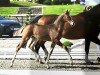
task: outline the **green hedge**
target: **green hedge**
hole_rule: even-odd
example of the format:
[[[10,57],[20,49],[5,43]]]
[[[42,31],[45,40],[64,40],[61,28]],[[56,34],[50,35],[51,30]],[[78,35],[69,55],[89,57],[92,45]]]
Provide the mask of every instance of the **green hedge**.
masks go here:
[[[45,0],[43,4],[50,5],[51,5],[51,0]]]
[[[70,4],[72,2],[69,0],[38,0],[37,3],[49,5],[52,4],[56,5],[65,4]]]
[[[10,4],[10,0],[0,0],[0,5],[6,5]]]

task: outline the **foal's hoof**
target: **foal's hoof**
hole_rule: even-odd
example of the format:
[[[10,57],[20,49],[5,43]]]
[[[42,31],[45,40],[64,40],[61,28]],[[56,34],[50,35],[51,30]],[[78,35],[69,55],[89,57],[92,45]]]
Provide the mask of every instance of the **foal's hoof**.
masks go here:
[[[70,65],[73,66],[73,62],[70,62]]]
[[[12,66],[14,65],[10,65],[10,68],[14,67]]]
[[[46,68],[49,69],[50,69],[49,65],[46,65]]]
[[[47,59],[47,57],[44,57],[44,61],[48,60]]]
[[[44,64],[44,62],[40,61],[39,62],[40,64]]]
[[[39,62],[39,59],[35,59],[35,62]]]
[[[100,61],[100,57],[97,58],[98,64]]]

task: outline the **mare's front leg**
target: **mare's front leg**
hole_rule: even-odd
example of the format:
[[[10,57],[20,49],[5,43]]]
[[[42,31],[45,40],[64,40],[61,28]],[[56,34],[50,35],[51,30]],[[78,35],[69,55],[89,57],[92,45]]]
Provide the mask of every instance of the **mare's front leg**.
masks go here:
[[[90,39],[85,39],[85,60],[86,64],[92,64],[92,63],[88,58],[89,51],[90,43]]]
[[[72,57],[71,57],[69,49],[65,46],[59,41],[58,40],[57,45],[58,45],[62,48],[64,48],[68,54],[69,56],[70,64],[72,65],[73,64]]]
[[[100,51],[100,41],[96,36],[93,40],[92,38],[92,42],[96,43],[97,45],[98,43],[99,48],[98,48]],[[100,57],[99,58],[98,56],[97,61],[100,62]]]

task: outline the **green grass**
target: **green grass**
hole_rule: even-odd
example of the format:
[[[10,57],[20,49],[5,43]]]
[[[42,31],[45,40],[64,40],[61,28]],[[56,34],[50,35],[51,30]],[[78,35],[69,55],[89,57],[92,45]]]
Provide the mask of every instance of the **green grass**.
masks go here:
[[[17,14],[16,13],[18,9],[18,7],[0,7],[0,15],[5,16],[9,16],[13,14]]]
[[[63,13],[67,10],[71,10],[71,15],[74,15],[79,13],[83,11],[84,8],[85,7],[78,4],[74,4],[76,5],[57,5],[49,6],[44,8],[44,14],[59,14]]]
[[[71,10],[71,15],[74,15],[79,13],[83,11],[84,7],[85,6],[81,6],[80,4],[77,4],[73,5],[48,5],[45,7],[44,7],[43,11],[44,13],[42,14],[48,14],[46,15],[51,14],[59,14],[63,13],[67,10]],[[11,2],[12,5],[9,7],[0,7],[0,15],[4,16],[8,16],[14,14],[16,14],[17,11],[20,6],[35,6],[39,5],[40,7],[41,4],[34,3],[28,2],[20,2],[20,5],[19,2]],[[12,8],[12,6],[13,6],[13,7]]]

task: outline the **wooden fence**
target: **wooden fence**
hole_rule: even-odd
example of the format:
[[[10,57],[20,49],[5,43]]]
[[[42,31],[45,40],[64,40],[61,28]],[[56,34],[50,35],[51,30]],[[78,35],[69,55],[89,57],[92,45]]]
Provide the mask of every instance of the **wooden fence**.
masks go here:
[[[22,24],[24,24],[26,22],[30,21],[31,19],[34,18],[36,15],[43,15],[43,7],[45,7],[45,6],[34,6],[29,8],[28,7],[21,7],[21,8],[19,8],[19,11],[17,11],[17,14],[14,15],[11,15],[9,16],[9,19],[16,20]],[[22,8],[25,8],[25,10],[22,9]],[[20,11],[22,11],[20,12]],[[27,8],[28,8],[28,9]],[[26,10],[27,9],[27,10]],[[23,13],[24,13],[24,14]]]

